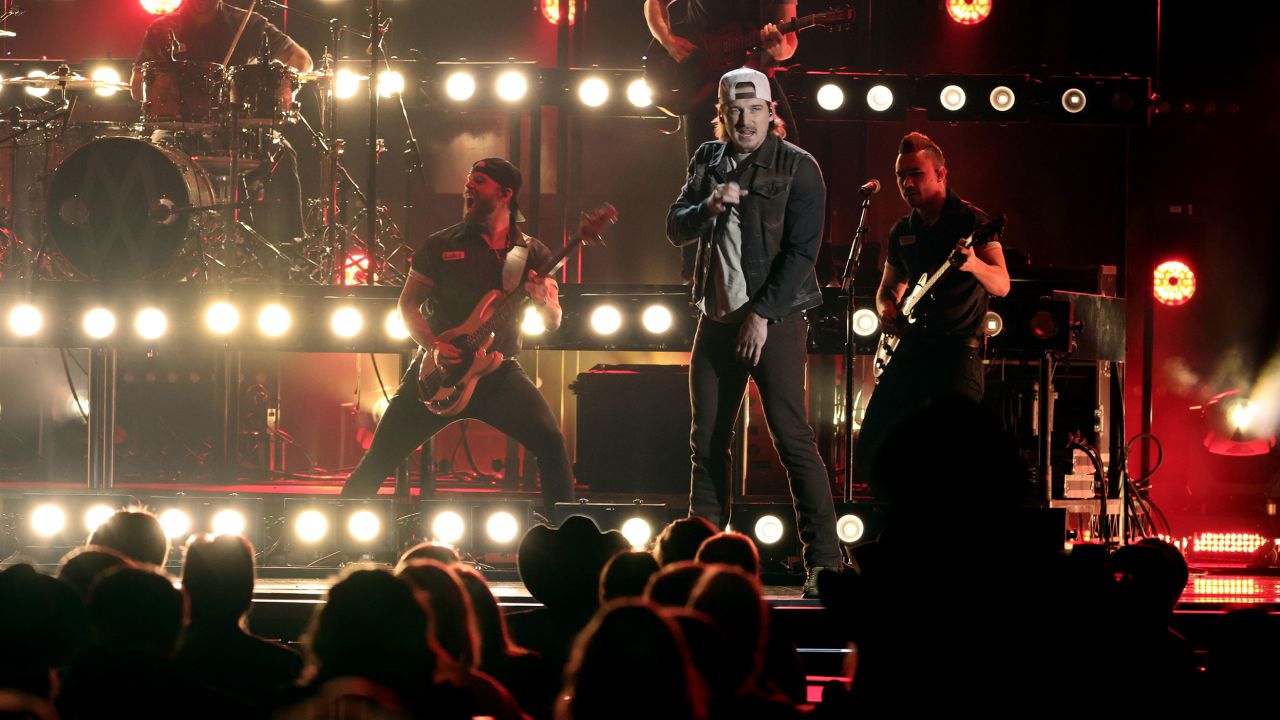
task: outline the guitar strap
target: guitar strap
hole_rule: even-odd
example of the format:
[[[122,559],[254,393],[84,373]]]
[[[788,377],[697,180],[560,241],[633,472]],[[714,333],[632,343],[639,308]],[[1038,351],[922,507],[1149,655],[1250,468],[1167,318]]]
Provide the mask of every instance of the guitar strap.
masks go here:
[[[529,257],[528,246],[516,245],[508,250],[504,262],[502,272],[502,288],[505,294],[511,294],[520,284],[527,274],[527,266]]]

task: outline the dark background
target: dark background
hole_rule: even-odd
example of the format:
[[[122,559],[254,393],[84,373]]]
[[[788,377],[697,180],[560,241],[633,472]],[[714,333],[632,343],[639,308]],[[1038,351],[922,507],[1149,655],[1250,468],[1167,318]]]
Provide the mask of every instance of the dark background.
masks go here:
[[[1166,464],[1157,480],[1157,498],[1172,508],[1204,509],[1226,480],[1259,486],[1274,480],[1275,463],[1214,459],[1198,448],[1203,425],[1189,408],[1226,389],[1250,390],[1280,370],[1268,367],[1280,337],[1274,276],[1278,235],[1273,193],[1280,62],[1271,36],[1279,25],[1274,5],[1141,1],[1087,4],[1054,0],[996,0],[991,18],[972,28],[952,23],[937,0],[858,0],[856,28],[840,35],[816,31],[802,35],[793,68],[927,73],[1129,74],[1154,77],[1160,105],[1150,128],[1026,124],[934,123],[915,113],[902,123],[800,123],[800,144],[817,156],[830,190],[827,246],[820,269],[825,280],[837,272],[857,221],[856,187],[873,176],[886,184],[872,207],[870,240],[878,242],[905,208],[890,184],[898,139],[910,129],[928,133],[946,151],[952,187],[977,205],[1009,216],[1005,248],[1023,253],[1036,267],[1118,265],[1124,294],[1129,295],[1128,435],[1139,428],[1141,307],[1154,263],[1176,254],[1198,272],[1198,294],[1186,307],[1155,309],[1154,430],[1165,440]],[[679,282],[677,259],[663,237],[663,216],[682,179],[686,158],[673,122],[632,118],[587,118],[580,121],[582,161],[579,197],[560,197],[572,207],[589,207],[609,199],[625,218],[611,233],[610,247],[584,256],[581,280],[596,283]],[[530,60],[547,67],[556,63],[556,29],[543,19],[534,0],[384,0],[384,12],[396,19],[386,46],[394,56],[444,60]],[[445,114],[409,94],[409,115],[426,155],[430,188],[415,218],[403,218],[403,122],[390,104],[382,115],[382,133],[392,151],[383,157],[378,184],[395,217],[415,235],[456,221],[459,191],[469,162],[485,154],[505,154],[510,117],[503,113]],[[19,36],[0,43],[8,58],[63,58],[69,61],[132,56],[149,18],[133,0],[25,0],[25,15],[8,23]],[[574,66],[636,67],[649,39],[638,0],[594,0],[586,4]],[[318,57],[328,43],[327,26],[300,15],[305,12],[363,25],[367,2],[291,0],[289,17],[270,7],[263,12]],[[563,231],[551,215],[566,169],[556,168],[555,110],[547,109],[544,124],[540,236],[553,239]],[[368,116],[358,99],[343,105],[340,134],[350,140],[348,162],[359,180],[365,180],[365,163],[359,157]],[[366,40],[344,41],[338,54],[362,58]],[[1274,421],[1280,390],[1258,398]],[[118,102],[96,108],[104,117],[133,110]],[[800,14],[824,10],[829,3],[799,0]],[[303,137],[293,137],[307,164],[316,162]],[[313,115],[315,98],[306,93],[303,108]],[[317,173],[303,169],[311,191]]]

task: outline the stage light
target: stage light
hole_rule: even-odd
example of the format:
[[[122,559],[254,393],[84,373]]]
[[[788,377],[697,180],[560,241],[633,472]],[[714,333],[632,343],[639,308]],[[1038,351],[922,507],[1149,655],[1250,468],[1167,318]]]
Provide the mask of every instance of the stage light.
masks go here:
[[[1029,321],[1029,328],[1033,337],[1040,341],[1046,341],[1056,337],[1061,329],[1057,319],[1054,314],[1046,310],[1038,310],[1031,317]]]
[[[389,98],[403,93],[406,85],[404,76],[400,72],[392,70],[385,70],[378,75],[377,84],[377,91],[380,96],[385,98]]]
[[[528,91],[528,79],[523,72],[516,70],[507,70],[499,75],[496,81],[496,93],[501,100],[512,103],[517,102],[524,98]]]
[[[90,403],[88,397],[84,395],[75,393],[69,393],[64,404],[64,411],[67,417],[82,420],[87,417],[90,409]]]
[[[868,107],[875,112],[884,112],[888,110],[893,106],[894,100],[894,96],[892,91],[888,86],[878,84],[869,89],[866,98]]]
[[[142,338],[149,340],[154,340],[163,336],[167,330],[167,318],[163,312],[155,308],[148,308],[139,312],[135,319],[135,329]]]
[[[586,78],[579,86],[578,95],[580,100],[589,107],[599,107],[607,102],[609,95],[609,86],[603,79],[596,77]]]
[[[1181,261],[1171,260],[1162,263],[1156,267],[1153,277],[1153,292],[1157,301],[1168,306],[1176,306],[1184,304],[1190,300],[1196,291],[1196,281],[1195,274],[1189,266]]]
[[[543,317],[534,306],[527,306],[521,324],[521,331],[523,335],[530,336],[538,336],[542,334],[546,331],[546,326]]]
[[[784,525],[780,518],[773,515],[764,515],[757,520],[754,527],[754,533],[757,540],[766,545],[771,545],[778,542],[782,538],[784,531]]]
[[[104,85],[95,87],[95,94],[105,97],[111,96],[120,91],[119,85],[123,82],[120,72],[114,68],[109,66],[103,66],[94,70],[91,75],[91,79]]]
[[[344,263],[343,270],[343,284],[348,286],[365,284],[366,276],[369,266],[369,259],[365,254],[358,252],[354,252],[349,255]]]
[[[983,332],[988,337],[995,337],[999,335],[1003,329],[1004,325],[1003,319],[999,313],[992,311],[987,311],[984,315],[982,323]]]
[[[558,25],[560,21],[560,9],[562,1],[568,4],[568,19],[570,26],[576,22],[576,4],[575,0],[541,0],[541,11],[544,18],[553,25]]]
[[[852,544],[861,540],[865,534],[866,528],[864,521],[858,516],[853,514],[841,515],[837,522],[837,534],[840,541],[847,544]]]
[[[460,514],[451,510],[446,510],[435,516],[431,523],[431,530],[433,539],[446,544],[455,545],[464,535],[466,526],[465,522]]]
[[[261,331],[269,336],[276,337],[283,335],[289,330],[291,323],[291,315],[286,308],[278,304],[271,304],[263,307],[258,316],[258,325]]]
[[[147,12],[154,15],[161,15],[171,13],[181,6],[183,0],[140,0],[142,8]]]
[[[64,511],[56,505],[47,503],[37,506],[32,512],[30,518],[32,531],[38,536],[44,538],[50,538],[60,533],[66,525],[66,516]]]
[[[974,25],[983,21],[989,16],[992,9],[992,0],[947,0],[946,7],[949,16],[956,22],[962,25]]]
[[[108,505],[104,504],[97,504],[88,508],[85,512],[83,518],[86,531],[91,534],[115,513],[115,509]]]
[[[351,307],[344,307],[335,311],[331,318],[331,328],[336,335],[345,338],[352,338],[361,332],[363,324],[363,318],[359,311]]]
[[[620,530],[622,534],[631,545],[633,549],[639,550],[644,548],[648,543],[653,533],[653,529],[649,522],[642,518],[634,517],[625,521]]]
[[[371,408],[371,416],[376,426],[380,422],[388,407],[390,402],[388,398],[389,394],[384,387],[383,392],[378,395]]]
[[[839,85],[828,83],[821,86],[817,92],[816,97],[818,105],[825,110],[832,111],[839,109],[844,103],[845,98],[844,93]]]
[[[94,308],[85,314],[82,324],[85,333],[93,339],[103,339],[113,334],[116,324],[116,319],[113,313],[104,308]]]
[[[868,337],[875,334],[879,329],[880,321],[876,312],[868,308],[860,308],[854,311],[852,318],[853,334],[863,337]]]
[[[966,101],[966,95],[963,89],[957,85],[948,85],[942,89],[939,98],[940,103],[944,109],[954,112],[963,108]]]
[[[43,325],[43,317],[41,313],[35,306],[28,304],[22,304],[13,308],[8,315],[8,324],[11,331],[19,337],[31,337],[39,333]]]
[[[361,542],[368,542],[376,538],[381,531],[381,522],[375,513],[368,510],[359,510],[351,515],[348,521],[348,529],[352,537]]]
[[[1244,433],[1248,432],[1255,416],[1256,412],[1256,406],[1250,401],[1246,397],[1232,403],[1228,410],[1228,417],[1233,428],[1238,431]]]
[[[210,331],[219,335],[229,334],[237,328],[239,323],[239,314],[237,309],[228,302],[218,302],[209,306],[205,315],[206,324]]]
[[[28,86],[25,91],[30,95],[37,97],[43,97],[49,94],[51,88],[43,87]],[[39,78],[48,77],[48,73],[41,70],[32,70],[27,75],[28,78]]]
[[[634,106],[640,108],[650,107],[652,103],[652,89],[644,78],[639,78],[629,83],[627,87],[626,94],[629,102]]]
[[[599,335],[611,335],[620,329],[622,322],[622,315],[616,307],[609,305],[602,305],[593,311],[590,318],[591,327]]]
[[[642,324],[646,330],[654,334],[659,334],[667,332],[673,326],[673,318],[672,314],[668,308],[662,305],[653,305],[645,309],[642,315]]]
[[[175,508],[171,508],[162,512],[158,519],[167,538],[174,540],[181,538],[188,534],[191,526],[191,520],[187,513]]]
[[[486,533],[491,541],[501,544],[506,544],[515,540],[519,532],[519,523],[513,514],[506,511],[500,511],[492,514],[486,522]]]
[[[341,69],[337,71],[334,80],[334,89],[335,97],[342,100],[353,98],[358,94],[360,87],[360,83],[366,78],[346,69]]]
[[[328,520],[324,514],[316,510],[307,510],[299,514],[294,523],[295,533],[300,540],[307,543],[315,543],[324,538],[328,531]]]
[[[212,534],[216,536],[223,535],[239,536],[244,533],[247,523],[245,516],[240,511],[229,509],[224,509],[217,512],[213,517],[211,523]]]
[[[411,336],[398,308],[388,313],[384,324],[386,333],[393,339],[398,340],[405,340]]]
[[[1076,114],[1081,112],[1085,109],[1087,102],[1087,98],[1084,92],[1077,88],[1069,88],[1061,95],[1061,106],[1067,113]]]
[[[989,96],[989,101],[993,109],[999,112],[1006,112],[1010,110],[1014,107],[1016,100],[1016,96],[1014,92],[1011,88],[1004,86],[997,86],[991,92]]]
[[[460,102],[467,101],[474,95],[476,88],[476,82],[474,77],[470,72],[462,71],[456,71],[447,78],[445,85],[446,95],[452,100]]]

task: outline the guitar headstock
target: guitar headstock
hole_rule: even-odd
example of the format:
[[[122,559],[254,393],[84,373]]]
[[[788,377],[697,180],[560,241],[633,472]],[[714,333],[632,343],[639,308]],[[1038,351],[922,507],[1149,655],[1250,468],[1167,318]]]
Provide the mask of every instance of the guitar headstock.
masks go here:
[[[578,231],[578,236],[584,245],[593,245],[601,242],[600,235],[608,225],[616,223],[619,217],[618,209],[607,203],[597,209],[584,213]]]
[[[840,31],[850,29],[856,17],[856,12],[853,7],[848,6],[841,8],[834,8],[824,12],[816,13],[810,16],[811,20],[811,26],[825,28],[829,31]]]

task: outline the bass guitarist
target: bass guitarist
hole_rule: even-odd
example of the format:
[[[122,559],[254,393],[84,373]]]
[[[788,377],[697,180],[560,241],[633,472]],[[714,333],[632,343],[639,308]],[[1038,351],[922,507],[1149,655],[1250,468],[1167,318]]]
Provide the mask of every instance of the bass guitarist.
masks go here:
[[[1006,296],[1011,286],[999,238],[973,232],[989,219],[983,211],[962,199],[947,186],[947,170],[942,150],[924,134],[912,131],[901,139],[895,174],[900,194],[912,211],[890,230],[887,258],[876,300],[883,331],[902,338],[872,395],[860,431],[854,462],[854,483],[871,485],[873,492],[884,489],[887,479],[875,476],[878,469],[888,467],[892,458],[877,459],[880,444],[895,426],[930,403],[950,395],[961,395],[979,403],[984,391],[981,345],[981,324],[991,295]],[[908,280],[932,273],[956,255],[953,270],[942,276],[927,297],[921,301],[910,325],[900,321],[899,306],[908,290]],[[963,243],[972,233],[976,239],[970,249]],[[928,438],[921,438],[922,451],[927,452]]]
[[[739,28],[758,28],[760,35],[759,50],[750,54],[741,64],[764,72],[770,79],[771,91],[777,108],[779,135],[798,145],[798,131],[787,99],[772,71],[778,63],[790,59],[798,48],[798,33],[780,34],[776,24],[796,19],[798,0],[644,0],[644,14],[651,35],[676,62],[684,63],[696,49],[695,39],[678,34],[677,29],[690,35]],[[716,139],[712,123],[715,118],[714,95],[708,101],[694,105],[681,118],[685,137],[686,156],[692,158],[696,150],[705,142]],[[693,276],[695,246],[689,245],[682,253],[681,277],[687,280]],[[702,79],[713,88],[723,70],[712,69],[713,75]],[[677,23],[671,21],[674,13]]]
[[[511,294],[522,283],[548,329],[558,328],[562,316],[555,279],[533,275],[531,269],[545,266],[552,254],[541,242],[520,232],[517,196],[523,182],[520,170],[502,158],[486,158],[473,164],[465,182],[463,222],[433,234],[413,256],[411,271],[397,303],[412,338],[429,355],[424,361],[446,366],[463,362],[460,350],[439,336],[462,325],[486,295],[497,288]],[[549,518],[555,503],[573,501],[573,480],[570,462],[559,426],[548,404],[515,358],[521,344],[518,314],[498,328],[487,348],[488,357],[500,352],[503,359],[496,369],[476,381],[473,394],[460,412],[447,417],[430,411],[419,396],[418,381],[423,352],[410,367],[378,426],[370,448],[343,487],[345,497],[373,497],[387,476],[417,447],[456,420],[477,418],[524,445],[538,460],[544,511]]]

